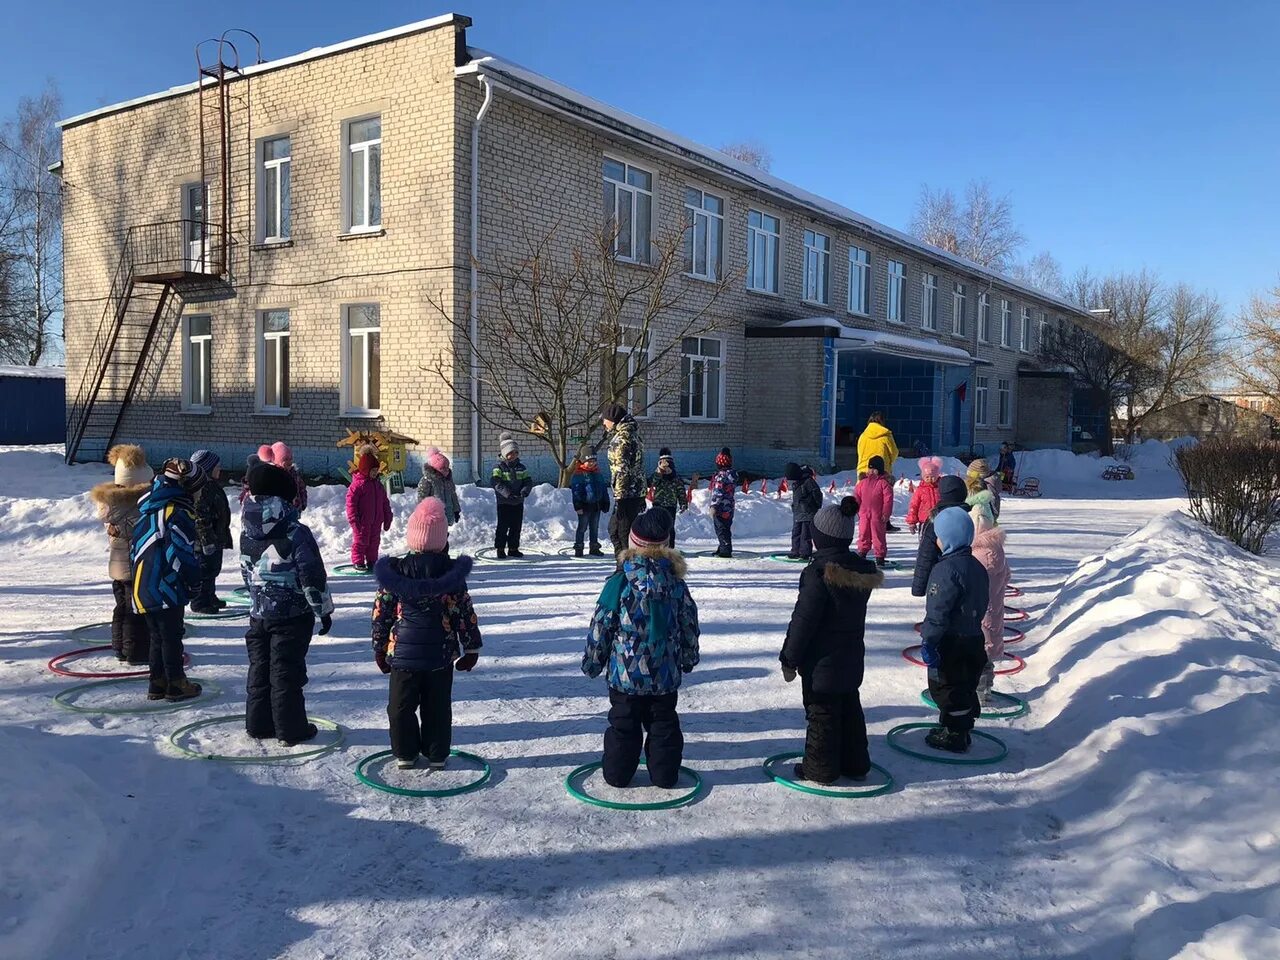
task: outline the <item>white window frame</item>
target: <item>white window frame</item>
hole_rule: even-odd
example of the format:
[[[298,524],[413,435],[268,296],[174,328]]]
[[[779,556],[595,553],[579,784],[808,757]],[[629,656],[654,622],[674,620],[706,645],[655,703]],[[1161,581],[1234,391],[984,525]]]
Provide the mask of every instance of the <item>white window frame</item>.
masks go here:
[[[368,406],[370,378],[369,373],[372,354],[369,335],[376,328],[360,328],[353,334],[349,324],[351,313],[355,308],[374,307],[378,312],[378,326],[376,330],[381,348],[380,336],[382,331],[380,303],[372,302],[345,303],[341,307],[341,363],[340,406],[341,416],[360,417],[376,417],[381,415],[381,408]],[[366,404],[362,406],[355,406],[348,403],[350,393],[349,342],[354,337],[364,340],[364,394]],[[379,380],[381,371],[379,367]]]
[[[997,427],[1006,428],[1012,426],[1012,413],[1013,403],[1011,385],[1011,380],[1000,378],[997,382]]]
[[[887,261],[886,312],[887,322],[900,324],[905,323],[906,267],[904,262],[890,259]]]
[[[870,280],[871,270],[871,259],[869,250],[850,244],[848,254],[849,273],[848,312],[860,316],[870,316],[871,286]],[[861,307],[855,303],[855,290],[857,292]]]
[[[959,281],[953,281],[953,301],[952,336],[962,337],[966,336],[967,326],[967,285]]]
[[[923,272],[921,282],[921,330],[937,333],[938,327],[937,275],[929,272]]]
[[[291,339],[291,310],[286,307],[261,309],[256,312],[256,374],[257,412],[268,415],[287,415],[290,411],[289,404],[270,404],[266,401],[268,373],[274,373],[276,398],[287,392],[291,402],[291,392],[289,379],[280,362],[281,341],[284,349],[289,352],[289,369],[292,370]],[[266,314],[283,312],[288,320],[288,329],[281,331],[266,331]],[[274,364],[269,367],[268,358],[274,353]]]
[[[1032,311],[1030,307],[1023,306],[1020,321],[1020,337],[1019,350],[1022,352],[1030,352],[1031,345],[1032,317]]]
[[[815,305],[828,306],[830,302],[830,258],[831,240],[830,236],[815,230],[804,230],[804,265],[802,299]]]
[[[619,221],[619,209],[624,201],[628,204],[630,212],[630,229],[627,237],[631,254],[619,253],[622,236],[620,229],[612,237],[613,253],[617,260],[628,263],[647,264],[651,262],[652,253],[653,223],[656,212],[654,196],[657,179],[656,171],[613,154],[603,154],[601,162],[601,183],[613,186],[614,208],[605,210],[605,223],[611,230]],[[648,223],[641,227],[638,215],[640,195],[648,198]],[[605,173],[605,163],[622,164],[623,172],[621,181]],[[630,173],[633,169],[649,177],[649,188],[630,182]],[[639,249],[643,239],[643,250]]]
[[[282,243],[291,239],[291,218],[284,215],[282,187],[287,181],[290,185],[291,211],[292,202],[291,179],[292,137],[287,134],[263,138],[258,145],[258,243]],[[288,156],[267,160],[267,145],[280,141],[288,142]],[[268,185],[273,182],[275,186],[275,210],[271,210],[268,198]],[[273,233],[268,229],[270,217],[274,213],[277,230]]]
[[[685,203],[687,246],[686,275],[696,278],[717,282],[723,277],[724,241],[724,214],[728,203],[723,196],[694,185],[685,185]],[[697,271],[697,252],[698,226],[700,221],[704,223],[703,232],[704,241],[702,255],[706,268],[704,272]],[[718,202],[721,208],[718,213],[706,206],[708,198]],[[694,193],[699,196],[698,205],[692,204],[690,195]],[[712,256],[712,242],[713,232],[715,237],[715,257]]]
[[[649,419],[654,406],[651,370],[653,353],[652,344],[652,335],[643,347],[637,345],[621,344],[616,347],[615,354],[627,355],[627,379],[631,380],[636,375],[635,366],[637,356],[643,355],[646,374],[643,379],[646,391],[646,399],[643,409],[636,400],[634,392],[636,388],[634,382],[628,387],[624,401],[627,410],[637,419]]]
[[[1000,330],[1000,346],[1003,348],[1011,348],[1012,326],[1012,311],[1011,302],[1007,299],[1001,298],[1001,305]]]
[[[182,340],[182,400],[181,409],[186,413],[207,414],[212,413],[212,369],[213,317],[209,314],[198,313],[183,316],[181,328]],[[192,402],[192,389],[196,373],[191,364],[192,346],[198,343],[201,348],[201,373],[205,381],[203,391],[206,402],[204,404]],[[191,322],[197,319],[208,319],[210,332],[206,334],[191,335]]]
[[[985,376],[975,376],[974,416],[975,426],[982,427],[988,426],[989,406],[989,378]]]
[[[699,352],[695,354],[687,353],[683,340],[680,347],[681,371],[682,384],[680,394],[680,420],[689,422],[712,423],[725,423],[726,366],[727,354],[727,341],[723,338],[711,336],[683,337],[683,339],[699,341]],[[692,370],[686,375],[683,369],[686,358],[702,362],[704,366],[709,361],[714,361],[718,366],[718,416],[705,416],[708,394],[706,388],[706,376],[702,376],[702,392],[704,415],[696,415],[692,413],[692,404],[687,412],[684,408],[685,398],[693,396],[692,390],[688,390],[693,377]],[[716,341],[719,345],[719,357],[710,357],[701,352],[701,344],[706,341]]]
[[[782,218],[761,209],[749,208],[747,219],[747,290],[776,296],[781,292],[782,258]],[[756,247],[763,243],[763,251],[766,261],[763,267],[756,262]],[[767,229],[765,217],[776,223],[776,230]],[[753,214],[760,218],[761,224],[757,227],[750,222]],[[756,274],[760,274],[763,285],[756,285]]]
[[[991,343],[991,308],[989,292],[982,292],[978,298],[977,322],[978,326],[978,338],[981,343]]]
[[[342,172],[343,226],[345,232],[352,234],[379,232],[383,229],[382,177],[383,159],[382,115],[378,112],[344,120],[342,126]],[[379,154],[378,221],[371,224],[370,187],[370,154],[376,145]],[[355,124],[377,119],[379,123],[379,133],[378,137],[353,143],[351,139],[352,129]],[[352,172],[358,162],[363,166],[363,195],[360,199],[352,196]],[[356,210],[360,210],[360,222],[356,217]]]
[[[1039,351],[1043,352],[1048,338],[1047,336],[1049,325],[1049,320],[1046,312],[1042,311],[1040,315],[1040,321],[1038,333],[1038,340],[1037,342]]]

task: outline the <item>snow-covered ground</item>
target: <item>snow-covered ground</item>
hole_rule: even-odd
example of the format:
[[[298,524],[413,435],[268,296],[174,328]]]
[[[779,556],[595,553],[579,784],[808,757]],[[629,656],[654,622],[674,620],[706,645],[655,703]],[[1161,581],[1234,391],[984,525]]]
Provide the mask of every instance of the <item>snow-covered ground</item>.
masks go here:
[[[575,803],[560,783],[572,767],[598,758],[606,704],[603,684],[579,674],[583,629],[607,564],[556,557],[531,564],[478,564],[471,583],[486,640],[479,667],[455,682],[455,745],[493,762],[491,785],[453,800],[408,799],[368,790],[352,774],[359,758],[386,747],[385,681],[369,657],[369,582],[335,579],[335,630],[311,645],[308,709],[345,727],[346,746],[314,762],[258,768],[182,759],[165,740],[182,723],[243,708],[243,626],[207,623],[188,641],[194,677],[218,681],[225,693],[184,711],[146,718],[63,712],[50,698],[73,683],[44,670],[47,658],[104,636],[66,631],[110,616],[104,540],[83,491],[108,475],[105,466],[64,467],[53,448],[0,448],[0,958],[25,958],[724,957],[768,956],[1252,960],[1280,957],[1280,779],[1274,733],[1280,726],[1280,571],[1227,545],[1182,516],[1166,451],[1149,444],[1135,459],[1136,482],[1103,483],[1098,459],[1029,453],[1019,473],[1043,479],[1044,499],[1004,501],[1011,562],[1032,618],[1021,653],[1029,666],[997,686],[1031,701],[1023,720],[980,722],[1009,745],[1009,758],[991,767],[950,767],[904,757],[884,745],[889,727],[932,717],[919,700],[924,672],[901,659],[923,605],[909,595],[909,571],[893,572],[870,604],[864,698],[875,760],[893,772],[896,790],[871,800],[803,796],[766,780],[762,758],[803,745],[798,686],[782,683],[775,660],[795,595],[798,567],[765,560],[690,560],[690,583],[703,620],[702,662],[680,693],[688,763],[709,785],[699,803],[667,812],[618,813]],[[771,493],[745,497],[736,526],[738,547],[764,552],[784,546],[790,511]],[[526,546],[555,554],[570,537],[565,494],[539,487],[528,508]],[[348,559],[341,488],[315,490],[307,517],[332,562]],[[487,491],[467,489],[455,542],[470,550],[488,544],[494,511]],[[679,526],[686,546],[710,547],[710,521],[691,509]],[[206,749],[248,752],[234,725],[190,741]],[[399,501],[387,549],[400,549],[412,494]],[[80,705],[125,703],[128,688],[85,693]],[[892,535],[890,555],[910,560],[913,537]],[[449,770],[435,784],[460,782],[467,774]]]

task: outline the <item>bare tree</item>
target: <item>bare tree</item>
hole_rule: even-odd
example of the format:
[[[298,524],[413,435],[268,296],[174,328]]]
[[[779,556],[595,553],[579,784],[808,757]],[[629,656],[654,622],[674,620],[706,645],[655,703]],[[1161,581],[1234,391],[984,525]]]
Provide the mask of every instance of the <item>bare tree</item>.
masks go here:
[[[57,322],[62,312],[62,243],[60,182],[46,169],[58,158],[59,144],[56,122],[61,113],[61,97],[51,83],[38,97],[21,99],[15,117],[5,124],[0,136],[0,203],[5,205],[0,217],[0,337],[0,355],[11,362],[34,366],[59,352]]]
[[[1175,400],[1204,391],[1222,355],[1221,333],[1222,307],[1215,297],[1181,283],[1160,299],[1159,319],[1150,344],[1155,352],[1143,369],[1146,376],[1140,377],[1134,406],[1127,421],[1127,439],[1131,442],[1147,415]]]
[[[1044,292],[1059,296],[1067,292],[1068,284],[1063,275],[1061,265],[1049,251],[1040,251],[1027,262],[1014,265],[1010,271],[1012,276]]]
[[[948,189],[935,190],[926,184],[922,186],[910,227],[911,233],[924,242],[956,255],[960,254],[958,231],[960,219],[954,194]]]
[[[921,240],[995,270],[1002,271],[1008,269],[1025,238],[1014,224],[1011,199],[1006,195],[994,195],[987,181],[972,181],[966,186],[963,202],[958,202],[950,190],[934,190],[927,185],[923,187],[911,225],[911,232]]]
[[[731,142],[722,146],[720,151],[740,161],[748,164],[764,172],[769,172],[772,164],[772,156],[770,150],[760,142],[751,140]]]
[[[1248,391],[1262,394],[1267,401],[1268,410],[1280,409],[1280,283],[1268,294],[1254,296],[1243,312],[1239,320],[1241,348],[1232,356],[1230,366],[1243,387]]]
[[[446,309],[444,297],[428,299],[454,332],[455,350],[441,350],[424,369],[437,375],[453,394],[493,427],[532,438],[544,444],[559,469],[561,485],[568,483],[579,448],[600,426],[603,406],[617,402],[634,409],[650,409],[678,387],[682,339],[716,330],[715,306],[733,278],[726,276],[713,283],[691,285],[685,281],[685,233],[654,240],[646,267],[621,263],[614,252],[614,231],[606,229],[584,246],[567,247],[557,226],[513,257],[497,257],[481,269],[489,297],[474,337],[467,312]],[[474,349],[481,383],[480,402],[473,407],[467,381],[455,374]]]

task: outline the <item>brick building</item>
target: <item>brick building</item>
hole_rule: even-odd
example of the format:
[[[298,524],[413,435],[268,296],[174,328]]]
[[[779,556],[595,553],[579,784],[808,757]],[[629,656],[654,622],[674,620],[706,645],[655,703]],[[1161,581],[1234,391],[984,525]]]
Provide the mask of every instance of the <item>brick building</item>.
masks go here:
[[[63,120],[68,456],[99,458],[113,439],[143,442],[156,457],[205,445],[235,463],[262,440],[286,439],[305,468],[319,471],[347,458],[333,443],[349,427],[381,425],[445,449],[462,475],[494,454],[496,434],[423,367],[440,359],[464,395],[471,375],[468,351],[432,304],[463,317],[472,308],[471,244],[481,266],[544,231],[586,239],[614,217],[621,270],[641,271],[656,236],[688,229],[689,264],[679,281],[695,301],[715,278],[735,278],[715,307],[715,334],[681,341],[677,388],[655,400],[642,423],[651,458],[661,444],[675,448],[686,471],[707,467],[716,449],[729,444],[746,470],[776,472],[787,459],[846,464],[869,411],[883,409],[901,447],[960,452],[1010,439],[1032,446],[1066,446],[1071,436],[1071,380],[1036,361],[1044,330],[1081,314],[1070,304],[936,249],[717,152],[467,45],[468,18],[448,15],[280,60],[242,65],[223,52],[201,81]],[[494,309],[492,295],[479,286],[474,294],[479,323]],[[546,477],[550,464],[534,455],[526,461]]]
[[[1147,414],[1142,423],[1142,439],[1170,440],[1188,436],[1200,439],[1227,437],[1268,440],[1280,438],[1280,419],[1263,411],[1240,402],[1235,398],[1203,394],[1173,403]]]

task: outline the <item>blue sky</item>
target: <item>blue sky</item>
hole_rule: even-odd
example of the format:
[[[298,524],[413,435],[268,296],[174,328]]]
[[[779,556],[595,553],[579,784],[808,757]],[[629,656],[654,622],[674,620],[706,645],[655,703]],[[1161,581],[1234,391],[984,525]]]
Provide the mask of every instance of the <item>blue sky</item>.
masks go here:
[[[1152,269],[1168,280],[1184,280],[1217,293],[1233,313],[1251,294],[1280,281],[1280,72],[1275,69],[1274,40],[1280,30],[1280,3],[1154,2],[818,2],[544,3],[471,0],[453,8],[474,18],[469,41],[712,146],[751,137],[771,148],[774,173],[898,228],[906,228],[922,183],[961,189],[970,178],[985,178],[1013,199],[1017,220],[1029,241],[1024,254],[1049,249],[1068,269]],[[0,112],[8,114],[17,98],[54,76],[71,114],[194,79],[193,43],[237,25],[259,33],[268,60],[447,11],[420,3],[259,2],[177,3],[152,0],[63,0],[57,3],[8,5],[5,17],[10,42],[0,73]]]

